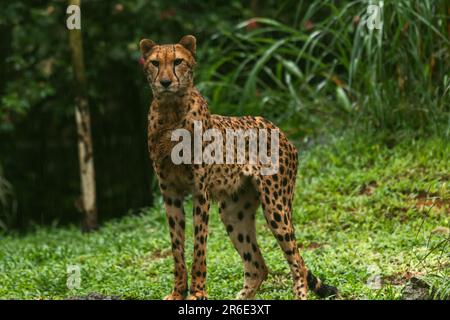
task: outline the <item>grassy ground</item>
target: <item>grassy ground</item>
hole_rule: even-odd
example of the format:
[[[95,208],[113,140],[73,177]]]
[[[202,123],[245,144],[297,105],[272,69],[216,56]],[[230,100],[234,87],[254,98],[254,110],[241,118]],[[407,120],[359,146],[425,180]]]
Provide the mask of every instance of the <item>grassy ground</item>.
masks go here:
[[[296,194],[294,215],[297,239],[303,248],[302,253],[308,265],[318,276],[339,287],[344,299],[398,299],[409,278],[417,276],[432,285],[435,297],[449,297],[450,287],[449,229],[450,211],[449,169],[450,147],[445,139],[433,138],[418,140],[405,139],[398,143],[377,138],[366,139],[347,136],[301,152],[301,165]],[[172,265],[169,237],[164,213],[159,204],[137,216],[130,216],[105,224],[98,233],[82,235],[77,227],[61,228],[39,228],[23,236],[5,236],[0,240],[0,298],[57,299],[96,293],[130,299],[159,299],[171,290]],[[208,244],[208,291],[211,299],[231,299],[240,290],[243,276],[242,264],[218,218],[217,208],[213,207],[210,220],[211,232]],[[256,298],[264,299],[293,299],[288,267],[276,242],[266,226],[261,213],[258,218],[258,239],[271,274]],[[69,290],[66,285],[68,265],[79,265],[81,269],[81,288]],[[189,264],[192,250],[192,222],[187,218],[187,255]]]

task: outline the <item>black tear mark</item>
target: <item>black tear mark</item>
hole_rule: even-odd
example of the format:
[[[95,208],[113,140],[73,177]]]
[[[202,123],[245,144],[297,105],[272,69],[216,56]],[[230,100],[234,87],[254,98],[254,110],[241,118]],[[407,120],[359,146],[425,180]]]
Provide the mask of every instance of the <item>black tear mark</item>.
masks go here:
[[[157,73],[154,79],[153,78],[153,83],[155,83],[158,77],[160,69],[160,65],[158,65],[157,69]],[[156,57],[159,62],[159,54],[160,50],[159,47],[157,53]]]
[[[175,66],[175,65],[176,64],[172,63],[173,68],[173,72],[177,80],[178,84],[180,84],[180,81],[176,73]],[[175,52],[176,52],[175,46],[173,46],[173,59],[174,61],[176,56]]]

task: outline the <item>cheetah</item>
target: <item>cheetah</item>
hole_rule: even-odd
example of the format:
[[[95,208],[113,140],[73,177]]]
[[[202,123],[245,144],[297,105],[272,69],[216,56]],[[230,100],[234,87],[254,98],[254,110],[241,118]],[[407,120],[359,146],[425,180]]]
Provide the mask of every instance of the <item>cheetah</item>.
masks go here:
[[[143,69],[153,93],[153,98],[148,115],[148,143],[149,153],[162,195],[169,227],[174,265],[174,290],[164,299],[171,300],[198,300],[207,299],[206,286],[206,253],[210,204],[213,201],[218,202],[220,217],[232,242],[242,259],[244,266],[244,286],[236,297],[240,299],[252,299],[261,285],[268,275],[268,270],[256,239],[255,220],[255,212],[261,204],[268,226],[278,242],[290,267],[293,280],[293,291],[296,299],[306,299],[308,288],[321,297],[336,295],[338,289],[323,283],[308,270],[299,252],[292,221],[292,203],[294,194],[298,157],[296,148],[281,131],[278,136],[279,152],[276,174],[262,175],[262,164],[236,163],[185,163],[175,164],[171,159],[171,154],[176,142],[171,140],[173,131],[182,128],[192,133],[197,122],[204,128],[214,128],[225,134],[228,129],[262,129],[279,130],[275,125],[261,117],[229,117],[210,114],[206,101],[194,86],[193,73],[196,62],[196,38],[190,34],[182,38],[179,43],[159,45],[148,39],[141,40],[139,44],[143,60]],[[188,276],[184,253],[185,233],[185,214],[183,202],[188,195],[192,196],[193,208],[194,244],[194,254],[191,272],[191,282],[188,288]],[[248,149],[248,137],[245,138],[245,148]]]

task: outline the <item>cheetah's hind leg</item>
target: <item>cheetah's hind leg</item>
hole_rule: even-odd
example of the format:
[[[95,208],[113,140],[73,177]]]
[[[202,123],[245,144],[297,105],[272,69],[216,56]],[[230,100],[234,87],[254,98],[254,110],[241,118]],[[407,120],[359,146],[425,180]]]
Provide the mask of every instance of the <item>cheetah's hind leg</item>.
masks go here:
[[[262,282],[267,278],[268,270],[257,243],[255,225],[255,213],[260,203],[258,193],[252,184],[246,183],[240,191],[232,196],[220,200],[220,215],[221,219],[225,225],[227,232],[234,246],[241,257],[244,264],[244,287],[237,295],[236,299],[253,299]]]

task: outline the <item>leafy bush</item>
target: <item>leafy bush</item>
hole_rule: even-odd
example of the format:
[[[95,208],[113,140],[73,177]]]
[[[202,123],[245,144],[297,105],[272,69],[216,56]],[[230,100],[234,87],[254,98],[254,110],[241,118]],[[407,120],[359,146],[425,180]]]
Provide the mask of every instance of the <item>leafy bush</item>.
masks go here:
[[[96,164],[98,170],[99,210],[103,212],[144,203],[150,192],[151,173],[147,174],[148,179],[139,177],[146,167],[146,114],[151,94],[139,64],[138,42],[144,37],[163,43],[175,42],[186,34],[195,34],[198,40],[198,66],[196,82],[208,99],[213,112],[228,115],[258,114],[274,120],[292,139],[305,139],[353,127],[366,133],[381,130],[395,137],[401,129],[421,135],[425,129],[450,135],[450,82],[449,1],[396,0],[376,1],[363,0],[341,1],[304,0],[200,1],[145,1],[139,0],[95,1],[83,0],[82,5],[82,29],[89,100],[91,106]],[[38,1],[23,0],[4,3],[0,14],[0,145],[1,163],[16,191],[21,221],[29,221],[31,216],[42,222],[62,216],[70,220],[79,216],[74,207],[75,198],[79,191],[77,180],[76,136],[74,130],[71,62],[65,22],[67,3],[63,1],[44,0]],[[369,18],[368,5],[384,4],[381,17],[382,29],[369,30],[365,22]],[[122,177],[124,164],[137,169],[135,178]],[[101,209],[101,203],[107,203],[112,206]],[[120,204],[110,200],[122,197]]]
[[[369,15],[367,9],[371,1],[357,0],[348,2],[300,1],[297,6],[291,1],[284,1],[285,7],[277,16],[270,18],[255,18],[239,23],[232,29],[220,30],[208,46],[216,49],[208,51],[209,61],[202,64],[207,66],[201,73],[202,87],[206,89],[215,107],[226,112],[247,113],[264,113],[296,130],[301,123],[303,130],[316,131],[329,122],[342,124],[341,120],[352,120],[352,124],[361,123],[372,127],[394,130],[398,128],[423,128],[449,121],[450,102],[449,53],[450,43],[446,29],[448,17],[445,1],[385,1],[381,11],[382,28],[370,30],[367,26]]]

